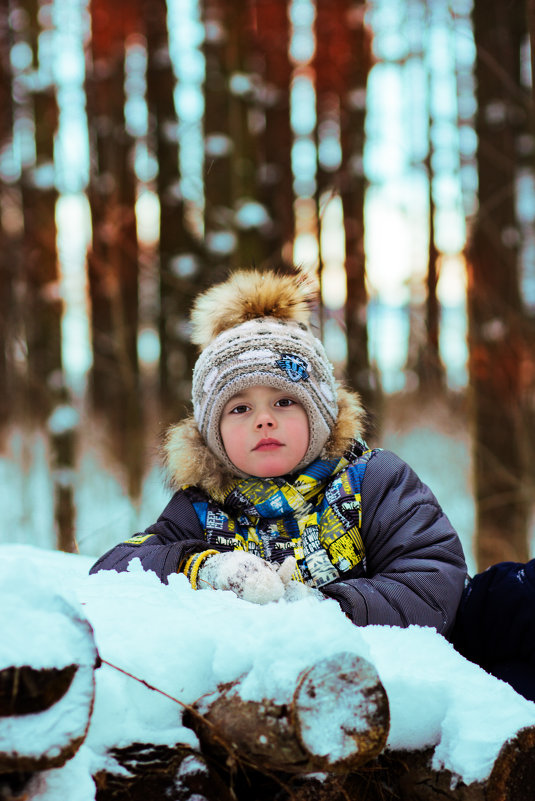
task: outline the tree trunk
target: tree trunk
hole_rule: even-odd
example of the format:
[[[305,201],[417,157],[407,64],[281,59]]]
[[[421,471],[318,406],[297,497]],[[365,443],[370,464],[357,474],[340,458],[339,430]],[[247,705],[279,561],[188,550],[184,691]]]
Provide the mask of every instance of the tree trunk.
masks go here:
[[[523,9],[519,3],[513,11],[498,1],[476,0],[473,13],[474,29],[477,48],[476,67],[478,110],[476,124],[478,141],[479,210],[469,246],[468,263],[469,363],[474,437],[475,492],[477,503],[477,562],[480,570],[499,560],[525,561],[528,557],[527,534],[528,505],[524,487],[525,475],[522,422],[522,353],[525,347],[523,335],[523,313],[519,290],[518,231],[515,209],[515,135],[524,118],[525,111],[519,102],[519,54]],[[518,93],[511,92],[511,87],[517,87]]]
[[[23,262],[25,293],[23,304],[27,359],[26,394],[28,408],[32,417],[42,422],[49,414],[54,404],[54,389],[61,385],[61,326],[62,304],[59,294],[59,276],[56,247],[55,208],[57,193],[54,183],[54,138],[57,126],[58,112],[54,85],[42,80],[39,89],[29,90],[28,84],[19,87],[18,100],[24,112],[33,121],[35,150],[32,154],[27,151],[23,158],[21,181],[23,219],[24,223]],[[25,13],[26,26],[18,34],[31,49],[33,60],[26,70],[26,79],[36,74],[39,67],[44,75],[52,69],[50,64],[39,64],[38,38],[41,32],[39,21],[39,6],[36,0],[25,0],[19,4]]]
[[[340,179],[340,191],[343,207],[345,243],[345,266],[347,281],[347,297],[345,311],[346,334],[348,351],[346,373],[349,384],[361,394],[366,408],[375,405],[378,389],[376,377],[371,369],[368,356],[366,265],[364,243],[364,210],[366,186],[363,164],[364,155],[367,81],[372,64],[371,34],[364,21],[365,3],[360,2],[351,6],[346,16],[351,48],[353,54],[347,91],[342,95],[341,124],[342,165]]]
[[[14,246],[14,236],[6,227],[4,219],[11,204],[10,196],[15,190],[9,188],[1,176],[0,181],[0,200],[4,211],[0,218],[0,388],[0,425],[6,422],[13,410],[15,389],[14,349],[16,320],[17,316],[14,290],[15,280],[18,271],[16,262],[17,252]],[[0,107],[2,111],[0,118],[0,149],[12,148],[13,132],[12,78],[9,55],[10,51],[9,8],[4,2],[0,8]]]
[[[439,276],[438,261],[439,255],[435,242],[435,206],[432,187],[433,183],[432,157],[430,151],[426,159],[426,168],[428,184],[429,212],[429,233],[425,305],[425,328],[422,338],[417,330],[415,337],[416,367],[419,389],[428,394],[439,392],[444,388],[444,371],[440,356],[439,338],[440,332],[440,307],[437,295],[437,289]],[[416,314],[420,313],[421,307],[418,303]],[[431,149],[431,139],[428,147]]]
[[[88,275],[91,304],[91,319],[93,362],[91,377],[92,398],[94,406],[108,422],[113,441],[113,452],[126,467],[130,497],[139,497],[143,470],[140,443],[142,422],[137,347],[138,323],[138,250],[135,215],[136,183],[133,167],[133,139],[126,131],[124,114],[125,96],[125,49],[128,35],[138,30],[139,21],[137,3],[124,2],[111,6],[102,0],[91,0],[92,35],[91,56],[87,81],[87,98],[89,125],[92,134],[89,198],[91,210],[93,237],[88,259]]]
[[[261,135],[261,161],[259,165],[259,199],[265,207],[270,219],[264,230],[267,260],[271,266],[293,263],[294,216],[293,203],[294,198],[291,161],[292,133],[290,122],[290,87],[292,71],[289,54],[290,38],[288,6],[275,0],[259,0],[253,5],[255,48],[260,62],[259,71],[262,77],[262,105],[264,117],[264,127]]]
[[[54,145],[58,119],[56,91],[52,76],[52,64],[43,59],[47,49],[38,47],[39,37],[49,33],[46,14],[41,16],[39,3],[28,0],[23,4],[27,25],[19,33],[32,50],[33,62],[26,77],[41,75],[41,80],[34,83],[40,88],[30,91],[19,87],[16,97],[33,120],[35,149],[34,155],[23,162],[21,179],[24,232],[23,246],[24,296],[23,304],[27,353],[26,397],[31,416],[42,424],[47,419],[53,483],[57,546],[68,551],[75,550],[74,527],[74,493],[72,482],[74,471],[74,444],[68,451],[53,424],[68,398],[62,363],[62,320],[63,306],[60,290],[60,275],[56,245],[56,227],[55,218],[57,191],[55,186]],[[70,436],[74,441],[74,432],[71,427]]]
[[[204,224],[205,230],[206,256],[209,262],[214,281],[223,278],[232,262],[237,246],[233,213],[234,200],[233,185],[233,156],[235,145],[231,128],[231,109],[232,99],[229,88],[232,66],[229,60],[227,4],[221,0],[203,0],[203,18],[206,34],[204,45],[204,54],[206,63],[204,132],[205,140],[205,172],[204,176],[205,198]]]
[[[174,100],[176,80],[169,52],[167,25],[167,5],[165,0],[145,0],[143,7],[147,38],[147,100],[149,109],[150,131],[158,164],[157,191],[160,209],[159,264],[159,308],[157,313],[160,342],[160,393],[166,409],[172,410],[176,420],[177,411],[189,404],[191,392],[191,375],[196,353],[188,338],[186,321],[192,300],[199,288],[201,276],[199,245],[185,225],[184,201],[180,192],[178,122]]]
[[[362,395],[365,405],[372,405],[375,394],[375,381],[371,373],[368,356],[366,273],[364,243],[364,206],[366,186],[363,164],[365,133],[366,84],[372,62],[370,33],[364,22],[365,4],[339,0],[334,3],[320,0],[317,7],[316,29],[318,33],[315,64],[318,113],[317,142],[320,155],[318,170],[318,199],[327,192],[339,193],[342,202],[345,243],[345,265],[347,292],[344,317],[346,329],[347,351],[346,375],[349,385]],[[321,148],[326,137],[334,139],[337,128],[341,155],[340,162],[326,163],[321,157]]]
[[[234,224],[237,238],[237,248],[233,266],[246,267],[263,265],[268,255],[266,234],[271,227],[259,200],[258,170],[260,165],[261,141],[257,127],[261,128],[260,119],[262,112],[258,91],[260,76],[250,41],[254,37],[252,5],[248,0],[224,0],[227,19],[227,46],[229,73],[230,107],[230,130],[233,143],[232,171]]]
[[[270,227],[259,205],[257,174],[259,163],[259,137],[254,129],[261,112],[257,91],[259,77],[252,59],[250,41],[254,34],[251,6],[246,0],[205,0],[203,7],[205,26],[208,33],[205,43],[206,71],[205,96],[205,189],[206,195],[205,218],[205,233],[208,257],[213,265],[212,280],[218,280],[229,267],[245,267],[263,264],[267,254],[265,235]]]

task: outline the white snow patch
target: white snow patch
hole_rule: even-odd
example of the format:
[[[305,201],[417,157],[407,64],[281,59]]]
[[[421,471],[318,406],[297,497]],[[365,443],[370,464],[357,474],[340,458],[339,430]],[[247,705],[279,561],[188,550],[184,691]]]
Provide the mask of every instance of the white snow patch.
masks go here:
[[[176,702],[104,663],[97,673],[96,703],[87,739],[75,758],[59,771],[49,771],[43,778],[45,784],[67,782],[71,792],[56,792],[56,798],[69,797],[70,801],[90,801],[90,773],[113,765],[107,750],[136,741],[158,744],[196,743],[195,735],[181,724],[181,707],[216,689],[218,684],[242,678],[239,691],[244,700],[261,700],[267,696],[281,704],[291,699],[299,674],[319,660],[343,651],[363,656],[375,666],[388,695],[392,716],[388,747],[395,750],[434,747],[434,765],[444,767],[467,783],[487,778],[501,745],[521,728],[535,724],[535,705],[457,654],[445,639],[429,628],[355,627],[342,613],[334,600],[318,601],[313,595],[292,603],[285,600],[263,605],[250,604],[228,591],[193,591],[184,576],[174,574],[164,586],[152,572],[144,572],[136,559],[127,573],[101,572],[94,576],[84,576],[90,559],[12,546],[0,546],[0,563],[10,558],[11,588],[34,599],[36,611],[43,605],[42,595],[30,587],[40,577],[71,597],[74,592],[93,628],[101,658],[170,695]],[[41,648],[40,663],[59,658],[49,637]],[[22,640],[33,636],[26,622],[19,633]],[[329,744],[323,730],[315,732]],[[38,800],[53,799],[52,791]]]

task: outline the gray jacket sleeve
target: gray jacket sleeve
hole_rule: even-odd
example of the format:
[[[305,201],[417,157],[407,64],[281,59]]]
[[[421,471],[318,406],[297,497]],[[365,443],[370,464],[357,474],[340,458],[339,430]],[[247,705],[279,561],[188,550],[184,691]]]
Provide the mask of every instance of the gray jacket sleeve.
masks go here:
[[[378,451],[369,461],[363,479],[361,491],[362,513],[362,535],[366,551],[367,567],[365,577],[337,581],[321,589],[339,602],[344,612],[358,625],[380,624],[406,627],[412,624],[433,627],[445,635],[452,627],[466,577],[466,566],[459,538],[432,492],[406,463],[389,451]]]
[[[100,557],[90,570],[91,574],[103,570],[126,571],[131,560],[138,557],[144,569],[154,571],[163,583],[167,583],[169,574],[176,572],[189,555],[205,550],[207,546],[203,531],[190,501],[180,489],[173,496],[156,522],[143,532],[117,545]]]

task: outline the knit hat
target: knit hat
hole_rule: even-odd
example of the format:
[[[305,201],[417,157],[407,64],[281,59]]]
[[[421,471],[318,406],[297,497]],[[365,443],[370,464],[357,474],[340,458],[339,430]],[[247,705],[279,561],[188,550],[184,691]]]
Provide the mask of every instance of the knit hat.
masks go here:
[[[315,337],[307,325],[316,292],[311,280],[299,270],[289,275],[272,272],[237,271],[224,283],[213,287],[198,298],[192,311],[193,340],[202,350],[194,369],[192,392],[194,416],[198,430],[211,451],[236,475],[245,476],[228,458],[220,434],[220,419],[226,403],[235,395],[249,387],[263,385],[285,390],[301,402],[307,414],[309,425],[309,442],[307,452],[294,470],[302,469],[320,455],[338,416],[337,390],[332,366],[319,339]]]

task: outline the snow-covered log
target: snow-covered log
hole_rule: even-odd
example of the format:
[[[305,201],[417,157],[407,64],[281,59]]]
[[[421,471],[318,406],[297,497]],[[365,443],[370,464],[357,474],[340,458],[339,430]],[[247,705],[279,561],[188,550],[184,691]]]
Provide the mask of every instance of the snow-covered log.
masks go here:
[[[110,754],[115,764],[122,769],[122,773],[98,772],[94,777],[97,790],[96,797],[97,801],[145,801],[149,799],[164,798],[168,801],[231,801],[231,794],[217,773],[210,770],[202,755],[194,752],[185,747],[170,748],[169,746],[135,743],[126,747],[113,749]]]
[[[227,751],[235,755],[236,761],[255,766],[260,769],[293,773],[316,771],[343,772],[355,770],[381,753],[386,743],[389,727],[389,708],[387,696],[375,670],[368,661],[354,654],[342,653],[321,660],[300,674],[290,704],[280,704],[268,699],[261,701],[245,700],[240,690],[240,681],[232,683],[201,699],[195,706],[199,716],[190,716],[191,724],[203,744],[216,752]]]
[[[431,749],[408,752],[393,752],[387,758],[391,774],[396,774],[395,784],[398,786],[399,796],[402,801],[473,801],[532,801],[535,797],[535,727],[526,727],[503,744],[487,780],[465,784],[446,769],[433,769],[433,753]]]
[[[24,593],[20,593],[20,576],[12,575],[9,562],[0,567],[0,583],[2,587],[2,636],[0,642],[0,773],[40,771],[61,766],[76,753],[86,736],[92,711],[95,687],[94,672],[98,657],[92,627],[84,616],[79,603],[71,604],[49,583],[45,583],[38,575],[33,575],[31,583],[26,584]]]

